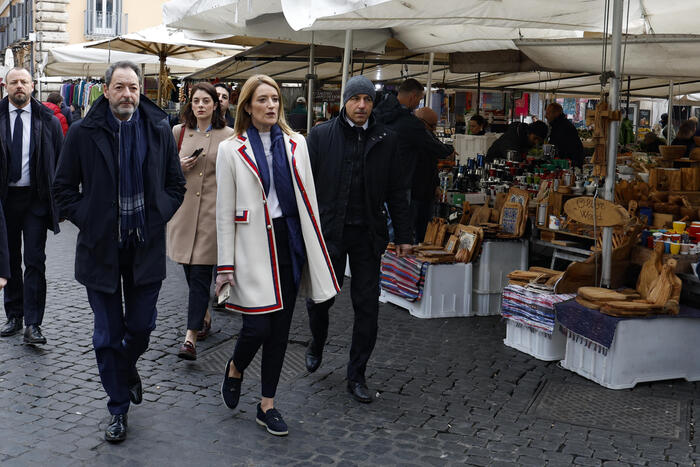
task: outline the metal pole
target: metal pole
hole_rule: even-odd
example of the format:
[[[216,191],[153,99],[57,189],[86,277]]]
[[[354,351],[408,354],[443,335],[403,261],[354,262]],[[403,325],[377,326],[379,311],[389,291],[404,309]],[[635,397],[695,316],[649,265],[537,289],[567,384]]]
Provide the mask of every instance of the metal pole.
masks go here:
[[[611,61],[614,75],[612,79],[609,96],[610,110],[614,111],[620,109],[621,61],[623,10],[623,0],[614,0],[613,5],[612,37],[611,50]],[[614,203],[614,191],[616,175],[616,162],[619,133],[619,121],[611,120],[609,124],[608,139],[607,168],[603,195],[606,200]],[[603,287],[610,287],[611,283],[612,255],[612,239],[613,231],[612,227],[605,227],[603,231],[602,252],[602,270],[601,283]]]
[[[353,30],[349,28],[346,32],[344,51],[343,60],[342,73],[341,96],[341,105],[342,103],[342,99],[348,78],[349,65],[352,52],[353,36]]]
[[[477,86],[476,107],[476,115],[479,115],[480,108],[480,104],[481,84],[481,74],[479,71],[477,74]]]
[[[307,77],[308,79],[308,87],[307,110],[307,126],[306,124],[307,134],[311,130],[313,123],[314,109],[313,111],[314,91],[315,80],[314,69],[315,52],[314,43],[314,33],[312,30],[311,41],[309,48],[309,68]]]
[[[425,106],[430,108],[432,99],[431,97],[432,77],[434,58],[435,55],[434,52],[430,52],[429,57],[428,69],[427,78],[427,88],[425,96]]]
[[[673,137],[673,127],[672,123],[673,119],[673,80],[671,80],[669,84],[668,114],[667,133],[667,144],[670,145],[672,141]]]
[[[627,94],[626,113],[627,117],[631,119],[629,113],[631,97],[630,91],[631,83],[631,78],[628,74],[627,85]]]

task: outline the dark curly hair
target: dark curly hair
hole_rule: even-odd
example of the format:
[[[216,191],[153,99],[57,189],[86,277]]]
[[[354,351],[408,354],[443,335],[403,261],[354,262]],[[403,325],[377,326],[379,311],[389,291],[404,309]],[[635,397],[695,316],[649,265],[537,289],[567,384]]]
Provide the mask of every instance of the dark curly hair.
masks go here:
[[[212,128],[219,129],[226,127],[226,122],[224,118],[224,114],[221,108],[218,95],[215,88],[211,83],[204,82],[193,84],[190,94],[190,99],[183,111],[183,121],[186,127],[192,129],[197,128],[197,119],[192,109],[192,99],[196,91],[201,90],[209,94],[212,99],[215,106],[212,115]]]

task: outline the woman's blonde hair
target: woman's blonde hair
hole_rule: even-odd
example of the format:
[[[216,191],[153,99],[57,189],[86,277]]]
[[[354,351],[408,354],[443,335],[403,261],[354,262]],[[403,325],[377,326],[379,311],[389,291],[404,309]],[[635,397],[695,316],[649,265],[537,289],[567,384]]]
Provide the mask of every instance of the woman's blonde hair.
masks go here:
[[[244,108],[251,103],[255,90],[262,84],[266,84],[273,87],[277,92],[279,99],[278,119],[277,123],[283,132],[289,136],[293,131],[286,122],[281,92],[279,86],[274,79],[266,75],[259,74],[250,77],[244,84],[241,89],[238,100],[234,128],[234,136],[242,135],[252,123],[250,114]]]

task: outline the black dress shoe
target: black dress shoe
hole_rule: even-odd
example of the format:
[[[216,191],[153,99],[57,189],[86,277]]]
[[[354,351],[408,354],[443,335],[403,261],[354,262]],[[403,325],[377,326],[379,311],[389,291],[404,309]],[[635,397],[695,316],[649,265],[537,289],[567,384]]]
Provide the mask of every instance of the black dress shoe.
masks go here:
[[[225,368],[225,372],[221,387],[221,392],[222,398],[226,406],[231,409],[235,409],[239,402],[241,392],[242,378],[242,373],[240,378],[229,377],[230,366],[233,362],[233,360],[229,360]]]
[[[142,383],[138,372],[135,367],[134,367],[128,381],[129,389],[129,393],[130,401],[134,404],[138,405],[142,402],[143,394]]]
[[[320,366],[322,362],[322,349],[319,353],[316,349],[315,341],[312,339],[307,348],[305,358],[305,362],[307,370],[311,373],[315,372]]]
[[[356,401],[363,403],[371,403],[373,399],[370,395],[366,384],[356,382],[348,381],[347,388],[348,391]]]
[[[120,442],[125,440],[127,435],[127,414],[121,414],[117,415],[113,415],[109,424],[105,432],[105,440],[109,442]]]
[[[0,331],[0,337],[6,337],[11,336],[15,334],[23,328],[22,319],[14,317],[10,317]]]
[[[25,330],[23,339],[24,343],[31,344],[46,344],[47,340],[46,339],[41,332],[39,325],[33,324],[27,326]]]

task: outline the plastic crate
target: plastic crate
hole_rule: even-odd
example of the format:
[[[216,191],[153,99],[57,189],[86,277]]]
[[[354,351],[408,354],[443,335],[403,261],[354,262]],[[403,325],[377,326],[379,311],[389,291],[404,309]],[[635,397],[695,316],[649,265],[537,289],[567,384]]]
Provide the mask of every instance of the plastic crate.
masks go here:
[[[541,330],[536,329],[509,319],[507,319],[506,337],[503,341],[505,345],[525,353],[540,360],[547,361],[558,361],[564,359],[566,348],[566,338],[562,331],[559,330],[559,325],[555,324],[554,332],[551,335]]]
[[[697,349],[697,339],[700,334],[700,319],[686,318],[656,318],[654,319],[627,319],[619,322],[610,349],[605,349],[572,332],[567,331],[565,358],[561,362],[561,366],[610,389],[622,389],[633,388],[637,383],[673,379],[684,379],[688,381],[700,381],[700,360]]]
[[[473,297],[472,304],[474,308],[474,314],[478,316],[499,315],[500,311],[502,290],[508,282],[507,275],[514,270],[528,270],[528,242],[524,240],[510,240],[508,241],[487,241],[483,243],[480,257],[474,265],[473,284]]]
[[[471,315],[472,283],[472,264],[458,263],[454,264],[429,264],[426,274],[423,293],[421,300],[412,302],[382,289],[380,296],[380,302],[394,304],[409,311],[411,315],[420,318],[466,317]]]

